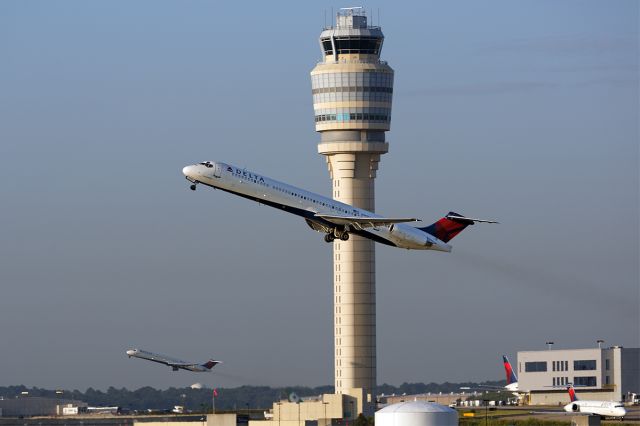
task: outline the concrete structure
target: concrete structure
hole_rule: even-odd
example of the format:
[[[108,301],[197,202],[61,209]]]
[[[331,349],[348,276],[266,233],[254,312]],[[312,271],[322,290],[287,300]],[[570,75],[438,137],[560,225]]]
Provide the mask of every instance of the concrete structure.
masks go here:
[[[628,402],[631,394],[640,392],[640,349],[615,346],[608,348],[595,348],[564,350],[521,351],[517,356],[517,367],[520,390],[529,391],[528,400],[529,404],[565,404],[569,402],[567,392],[562,387],[570,383],[574,383],[579,398],[584,399],[607,400]]]
[[[457,403],[459,401],[464,401],[468,398],[473,397],[473,393],[423,393],[425,394],[403,395],[386,395],[378,397],[380,404],[394,404],[404,402],[416,401],[421,402],[430,402],[448,406],[448,405]]]
[[[393,404],[383,408],[375,413],[375,426],[454,426],[458,425],[458,414],[455,410],[440,404],[416,401]]]
[[[36,397],[27,396],[11,399],[0,399],[0,411],[3,417],[16,417],[47,416],[63,415],[76,414],[85,410],[88,404],[81,401],[56,398]],[[70,410],[70,408],[77,408],[77,410]]]
[[[385,134],[390,128],[394,70],[379,58],[384,38],[381,28],[370,26],[361,8],[349,8],[338,11],[335,26],[324,29],[320,36],[320,43],[323,59],[311,72],[316,131],[321,134],[317,152],[325,156],[332,181],[334,199],[371,211],[375,210],[374,182],[380,156],[388,151]],[[358,399],[358,413],[373,414],[376,383],[376,307],[374,242],[351,234],[348,241],[341,241],[338,237],[334,243],[334,363],[336,392],[350,395]],[[337,230],[336,237],[344,230]]]
[[[272,408],[267,414],[268,421],[250,421],[248,426],[304,426],[308,420],[319,426],[324,426],[339,423],[344,425],[344,419],[348,420],[357,418],[357,399],[348,394],[324,394],[315,398],[305,398],[299,402],[291,402],[286,400],[282,400],[274,403]]]

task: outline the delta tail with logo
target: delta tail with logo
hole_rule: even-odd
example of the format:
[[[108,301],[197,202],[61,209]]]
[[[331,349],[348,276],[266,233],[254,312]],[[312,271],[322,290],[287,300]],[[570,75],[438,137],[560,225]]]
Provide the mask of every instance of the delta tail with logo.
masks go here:
[[[373,213],[266,177],[225,163],[208,161],[183,167],[183,175],[192,183],[190,187],[193,191],[200,184],[219,189],[302,217],[311,228],[324,234],[325,242],[332,242],[337,239],[345,241],[353,234],[370,239],[376,242],[401,248],[419,250],[432,250],[450,252],[452,247],[447,243],[468,226],[477,223],[497,223],[496,221],[470,218],[451,212],[433,224],[425,227],[415,227],[404,224],[411,222],[420,222],[417,218],[382,217]]]

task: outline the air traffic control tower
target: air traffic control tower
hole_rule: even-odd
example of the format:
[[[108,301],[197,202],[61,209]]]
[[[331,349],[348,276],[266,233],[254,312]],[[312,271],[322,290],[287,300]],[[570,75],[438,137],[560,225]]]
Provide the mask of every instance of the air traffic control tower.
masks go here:
[[[375,203],[374,181],[380,156],[389,151],[385,134],[390,128],[394,71],[380,56],[384,38],[380,27],[369,26],[363,8],[346,8],[337,13],[335,26],[324,29],[320,36],[320,43],[323,59],[311,72],[312,88],[316,130],[321,136],[317,151],[325,156],[332,181],[333,198],[366,210],[374,211]],[[375,250],[373,241],[351,234],[347,240],[336,238],[334,243],[334,364],[336,393],[349,394],[358,400],[357,413],[371,414],[374,408],[376,383],[376,321]]]

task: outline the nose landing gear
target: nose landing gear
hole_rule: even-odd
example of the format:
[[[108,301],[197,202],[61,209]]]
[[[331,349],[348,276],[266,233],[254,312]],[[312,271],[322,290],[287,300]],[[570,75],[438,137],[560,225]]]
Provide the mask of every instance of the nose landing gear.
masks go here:
[[[193,182],[195,183],[191,184],[189,188],[193,191],[195,191],[197,187],[197,182]]]

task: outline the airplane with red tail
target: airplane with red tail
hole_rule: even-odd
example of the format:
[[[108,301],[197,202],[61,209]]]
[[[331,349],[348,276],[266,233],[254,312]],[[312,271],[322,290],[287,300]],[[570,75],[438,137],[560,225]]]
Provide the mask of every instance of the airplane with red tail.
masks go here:
[[[448,252],[453,248],[447,243],[468,226],[477,223],[498,223],[491,220],[469,218],[454,212],[450,212],[436,222],[426,227],[415,227],[404,224],[410,222],[420,222],[418,218],[405,218],[383,217],[372,212],[313,193],[225,163],[208,161],[184,167],[182,172],[191,183],[190,188],[195,191],[199,183],[302,217],[311,228],[324,234],[325,241],[329,243],[337,239],[345,241],[353,234],[384,244],[401,248],[419,250],[432,250]]]

